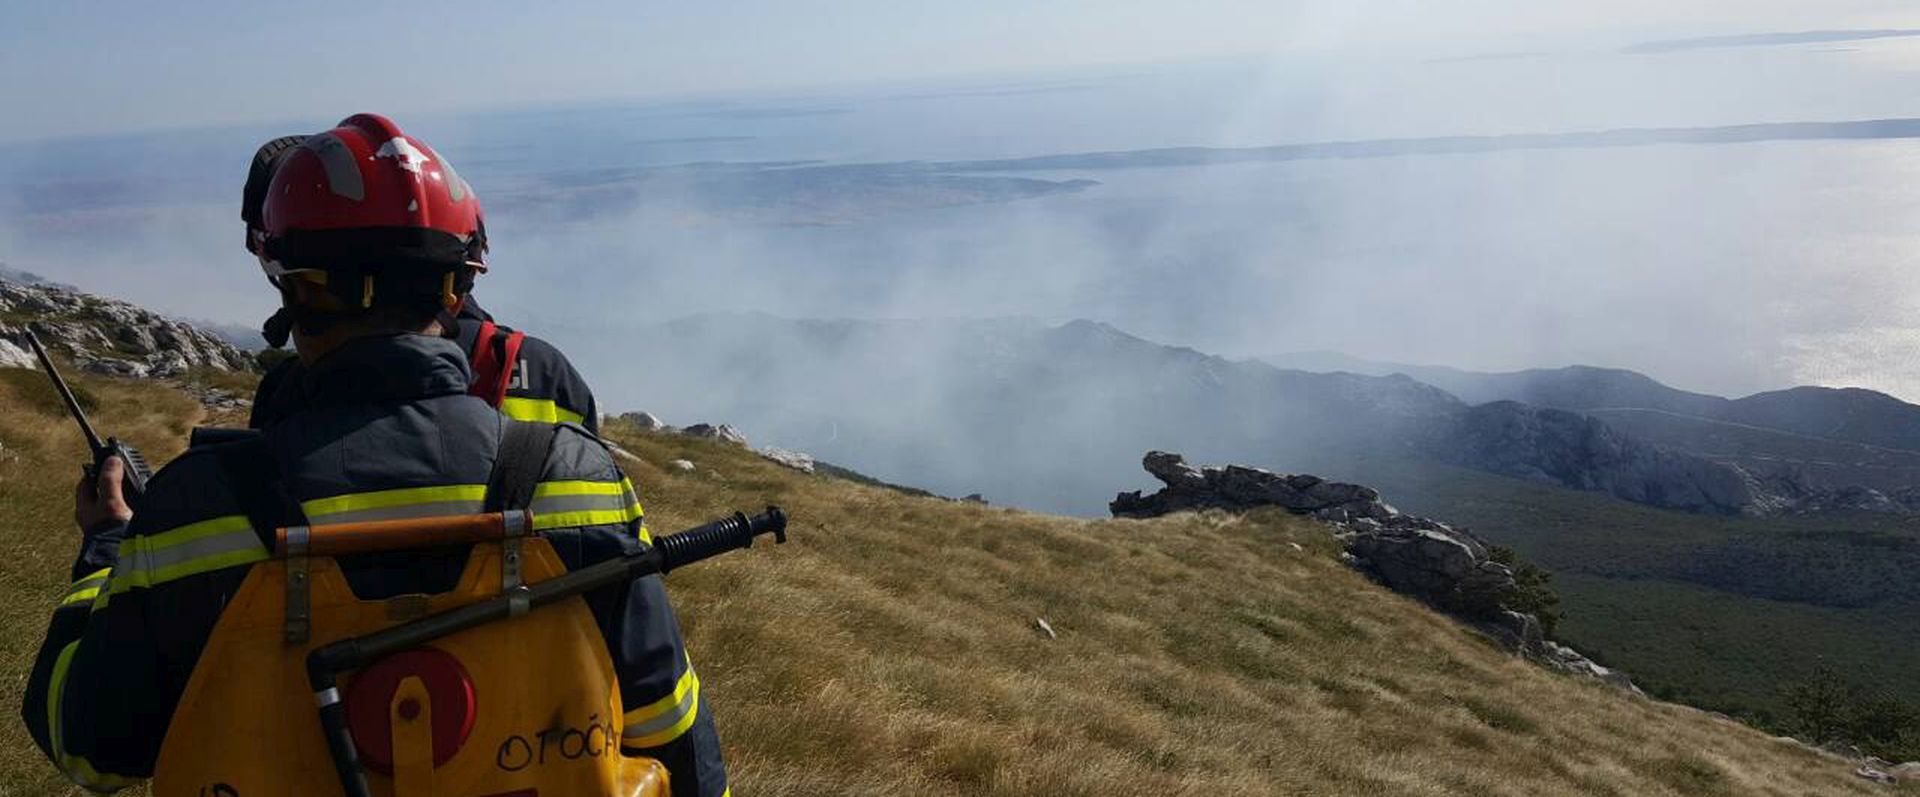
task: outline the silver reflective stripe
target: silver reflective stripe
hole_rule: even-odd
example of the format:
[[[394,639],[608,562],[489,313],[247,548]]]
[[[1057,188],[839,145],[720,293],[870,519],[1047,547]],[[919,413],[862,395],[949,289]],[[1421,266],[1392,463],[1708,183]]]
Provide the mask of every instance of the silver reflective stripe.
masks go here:
[[[570,512],[603,510],[620,511],[625,510],[632,506],[633,497],[623,492],[609,495],[563,495],[540,497],[534,499],[531,508],[536,515],[552,515]]]
[[[653,735],[673,727],[697,707],[697,684],[667,713],[638,724],[625,726],[622,733],[622,738],[637,738]]]
[[[321,514],[309,514],[309,521],[316,525],[324,525],[371,521],[410,519],[480,513],[484,508],[484,500],[455,500],[362,509],[346,510]]]
[[[315,693],[316,705],[322,708],[341,702],[341,697],[337,688],[330,687],[326,689]]]
[[[294,526],[286,529],[286,555],[291,556],[304,556],[308,550],[310,534],[310,529],[306,526]]]
[[[150,573],[201,558],[236,552],[261,550],[260,538],[250,529],[211,535],[185,542],[158,548],[133,547],[124,562],[126,571]],[[161,536],[145,539],[161,539]]]

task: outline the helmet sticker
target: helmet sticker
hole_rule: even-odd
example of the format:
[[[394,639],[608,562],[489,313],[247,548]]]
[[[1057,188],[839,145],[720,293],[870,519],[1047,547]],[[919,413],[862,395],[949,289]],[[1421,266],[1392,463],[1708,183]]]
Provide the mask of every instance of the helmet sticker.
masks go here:
[[[417,175],[421,173],[421,166],[432,163],[432,157],[415,146],[405,138],[395,137],[383,144],[375,153],[375,157],[393,157],[402,168]]]

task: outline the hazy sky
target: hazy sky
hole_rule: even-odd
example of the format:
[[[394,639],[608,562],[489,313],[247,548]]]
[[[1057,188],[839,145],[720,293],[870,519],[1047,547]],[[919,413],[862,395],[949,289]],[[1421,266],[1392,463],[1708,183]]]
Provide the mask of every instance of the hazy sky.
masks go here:
[[[268,136],[315,129],[354,110],[389,112],[455,160],[487,200],[499,264],[482,297],[529,325],[738,309],[817,317],[1092,317],[1161,341],[1238,355],[1327,348],[1388,360],[1499,369],[1584,363],[1636,368],[1683,387],[1736,394],[1804,382],[1873,387],[1920,400],[1920,148],[1910,139],[1431,157],[1031,176],[1100,180],[1099,188],[1046,199],[893,214],[948,189],[939,182],[720,178],[683,185],[657,175],[625,205],[604,207],[588,173],[703,162],[960,160],[1160,147],[1920,117],[1920,11],[1908,0],[1612,0],[1606,3],[1395,0],[1041,0],[937,4],[858,1],[711,4],[419,2],[396,7],[289,6],[274,17],[241,3],[0,3],[0,261],[185,316],[252,324],[272,302],[240,247],[233,203],[251,146]],[[557,106],[577,113],[492,113]]]
[[[888,0],[745,0],[727,3],[635,2],[431,2],[265,6],[237,0],[167,3],[103,0],[96,2],[0,4],[0,133],[0,140],[312,117],[314,108],[407,108],[414,112],[838,84],[1255,55],[1347,54],[1355,58],[1422,58],[1630,44],[1653,39],[1795,30],[1890,27],[1913,21],[1904,0],[1611,0],[1601,3],[1476,0],[1436,3],[1425,0],[980,0],[964,3],[905,3]]]

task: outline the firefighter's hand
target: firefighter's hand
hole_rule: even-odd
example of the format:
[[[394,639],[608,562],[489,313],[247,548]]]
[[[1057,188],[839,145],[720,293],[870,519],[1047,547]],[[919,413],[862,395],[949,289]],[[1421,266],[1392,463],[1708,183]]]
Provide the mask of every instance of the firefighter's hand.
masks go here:
[[[82,477],[76,485],[75,498],[75,519],[83,533],[89,534],[131,521],[133,513],[123,494],[124,463],[118,456],[106,458],[98,470],[97,478]]]

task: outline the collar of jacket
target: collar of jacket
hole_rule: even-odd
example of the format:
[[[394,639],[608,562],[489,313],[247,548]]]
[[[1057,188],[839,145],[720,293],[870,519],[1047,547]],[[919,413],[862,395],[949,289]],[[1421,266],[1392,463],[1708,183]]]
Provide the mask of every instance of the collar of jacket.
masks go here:
[[[357,338],[324,355],[301,373],[301,393],[307,401],[318,404],[344,404],[416,399],[467,393],[472,377],[467,358],[456,343],[445,338],[416,334],[396,334]]]

